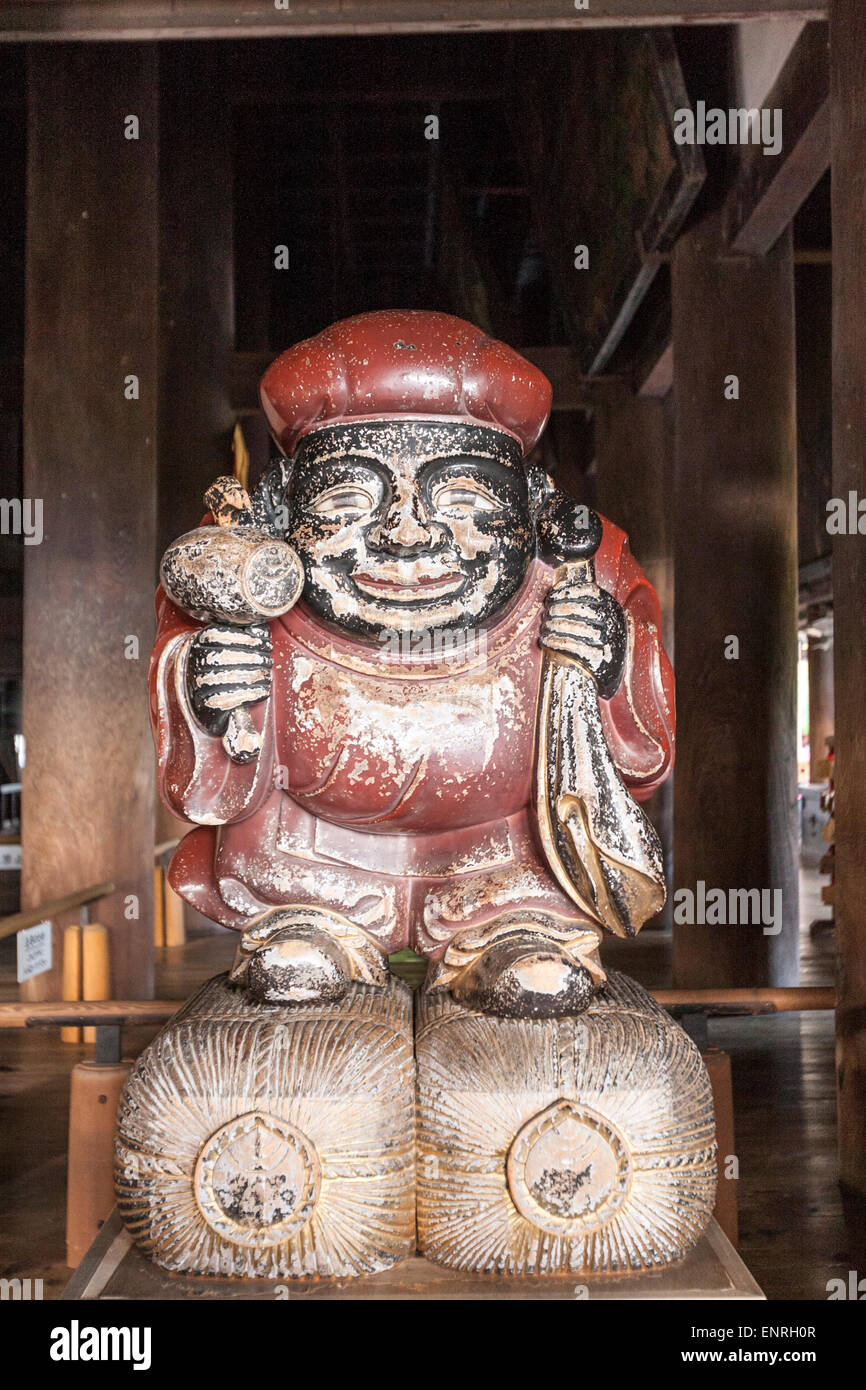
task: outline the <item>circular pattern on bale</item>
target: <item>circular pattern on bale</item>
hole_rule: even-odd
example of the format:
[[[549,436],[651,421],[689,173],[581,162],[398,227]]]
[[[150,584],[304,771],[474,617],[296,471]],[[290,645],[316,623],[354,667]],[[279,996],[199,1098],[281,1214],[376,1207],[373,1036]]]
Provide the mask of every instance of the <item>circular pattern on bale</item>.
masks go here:
[[[570,1100],[561,1100],[534,1116],[518,1133],[509,1152],[506,1169],[509,1192],[519,1212],[539,1229],[573,1236],[588,1233],[608,1223],[627,1198],[631,1174],[628,1150],[622,1135],[603,1116]]]
[[[277,1245],[302,1228],[312,1216],[321,1187],[321,1167],[314,1147],[300,1131],[284,1120],[261,1111],[250,1111],[221,1126],[207,1140],[197,1160],[193,1180],[195,1199],[203,1217],[215,1233],[235,1244],[258,1247]]]

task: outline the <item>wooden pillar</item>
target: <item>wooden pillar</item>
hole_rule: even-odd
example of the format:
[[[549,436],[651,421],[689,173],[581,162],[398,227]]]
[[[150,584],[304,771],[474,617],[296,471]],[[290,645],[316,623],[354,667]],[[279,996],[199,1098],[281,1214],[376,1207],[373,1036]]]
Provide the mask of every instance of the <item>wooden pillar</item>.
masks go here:
[[[672,264],[674,387],[677,416],[673,497],[675,570],[676,658],[679,737],[675,784],[675,887],[693,894],[694,917],[708,916],[700,894],[720,889],[724,895],[724,924],[679,924],[674,904],[674,966],[676,983],[683,987],[789,985],[798,981],[798,907],[796,857],[796,631],[797,609],[795,351],[792,250],[789,230],[765,258],[740,256],[726,249],[715,216],[690,230],[675,246]],[[755,904],[730,898],[735,889],[766,891],[766,913]]]
[[[595,413],[596,492],[597,504],[602,513],[628,532],[632,551],[658,591],[667,642],[673,642],[673,562],[670,512],[673,465],[673,417],[667,401],[635,395],[620,383],[606,390]]]
[[[827,531],[827,499],[832,496],[832,318],[831,265],[803,264],[795,268],[795,292],[797,349],[798,517],[798,551],[801,568],[829,556],[832,541]]]
[[[234,342],[233,189],[231,109],[227,99],[226,53],[223,44],[162,44],[160,50],[160,158],[159,167],[160,375],[158,556],[178,534],[197,525],[204,510],[203,492],[218,475],[231,472],[231,438],[234,419],[230,397],[231,354]]]
[[[622,383],[609,386],[595,411],[596,504],[600,512],[628,532],[631,549],[658,593],[662,615],[662,629],[666,649],[673,660],[674,620],[674,584],[670,517],[673,462],[673,416],[671,400],[638,397]],[[668,899],[657,921],[669,926],[672,920],[673,864],[673,783],[670,778],[644,806],[660,837],[664,854]]]
[[[863,675],[866,652],[866,537],[858,533],[833,537],[835,693],[835,928],[838,971],[837,1047],[838,1125],[841,1178],[846,1185],[866,1193],[866,853],[866,710],[866,690]],[[863,56],[866,43],[866,12],[860,0],[830,0],[832,151],[833,290],[833,496],[847,500],[851,492],[866,499],[866,434],[863,403],[866,398],[866,258],[862,252],[866,222],[866,68]]]
[[[159,184],[159,380],[157,560],[175,537],[198,524],[204,511],[203,493],[216,477],[232,471],[231,355],[234,345],[233,182],[231,107],[227,100],[227,55],[223,44],[161,44],[159,54],[160,99]],[[178,837],[188,829],[156,798],[156,839],[161,843]]]
[[[827,738],[834,733],[834,693],[833,648],[826,634],[818,637],[809,637],[808,659],[809,715],[810,739],[810,782],[827,781],[826,774],[818,772],[818,766],[826,761],[828,754]]]
[[[154,632],[152,599],[156,530],[157,321],[157,77],[155,45],[126,43],[33,45],[29,60],[27,280],[27,324],[24,377],[24,495],[44,500],[44,539],[25,549],[24,669],[24,737],[22,906],[30,906],[101,880],[113,879],[119,891],[97,907],[99,919],[111,928],[112,990],[123,999],[152,993],[152,881],[154,833],[153,751],[147,712],[146,669]],[[60,996],[59,933],[53,970],[24,987],[28,998]]]

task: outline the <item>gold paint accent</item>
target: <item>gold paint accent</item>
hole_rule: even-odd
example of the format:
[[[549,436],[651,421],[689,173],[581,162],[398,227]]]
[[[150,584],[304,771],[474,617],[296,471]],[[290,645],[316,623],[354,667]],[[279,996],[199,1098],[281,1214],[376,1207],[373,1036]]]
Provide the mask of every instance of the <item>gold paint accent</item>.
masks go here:
[[[242,488],[246,490],[249,485],[249,473],[250,457],[246,444],[241,423],[239,419],[234,424],[232,440],[233,460],[233,473]]]

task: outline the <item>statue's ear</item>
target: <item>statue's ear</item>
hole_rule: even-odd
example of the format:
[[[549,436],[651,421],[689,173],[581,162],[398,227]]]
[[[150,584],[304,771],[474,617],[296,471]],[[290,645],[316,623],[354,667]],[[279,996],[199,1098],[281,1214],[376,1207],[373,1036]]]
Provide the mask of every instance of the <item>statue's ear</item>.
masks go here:
[[[539,514],[547,501],[557,490],[552,478],[541,467],[530,467],[527,471],[527,479],[530,513],[534,523]]]
[[[251,494],[251,502],[256,526],[278,537],[283,537],[288,529],[289,519],[289,487],[293,464],[281,455],[274,458]]]

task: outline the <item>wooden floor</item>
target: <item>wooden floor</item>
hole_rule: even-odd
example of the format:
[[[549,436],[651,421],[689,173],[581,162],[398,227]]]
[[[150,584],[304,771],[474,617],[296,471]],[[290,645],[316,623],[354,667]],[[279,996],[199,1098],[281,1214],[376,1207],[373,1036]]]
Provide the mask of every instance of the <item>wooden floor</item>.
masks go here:
[[[740,1254],[769,1298],[825,1299],[828,1280],[866,1269],[866,1219],[863,1202],[844,1206],[836,1178],[832,1013],[817,1013],[752,1019],[716,1020],[710,1023],[710,1044],[726,1049],[732,1056],[737,1155],[740,1167]],[[56,1296],[70,1275],[64,1263],[65,1162],[69,1070],[75,1061],[88,1055],[87,1049],[62,1045],[56,1031],[0,1032],[0,1277],[43,1278],[46,1297]],[[196,984],[228,966],[235,946],[233,933],[220,932],[193,939],[183,948],[161,952],[156,987],[160,997],[184,998]],[[801,897],[802,984],[833,983],[833,933],[809,934],[809,922],[822,915],[817,874],[804,872]],[[634,942],[609,942],[605,960],[652,987],[670,985],[670,941],[663,933],[645,933]],[[0,942],[0,998],[15,998],[13,942]],[[153,1034],[153,1030],[130,1030],[125,1038],[126,1055],[135,1055]]]

